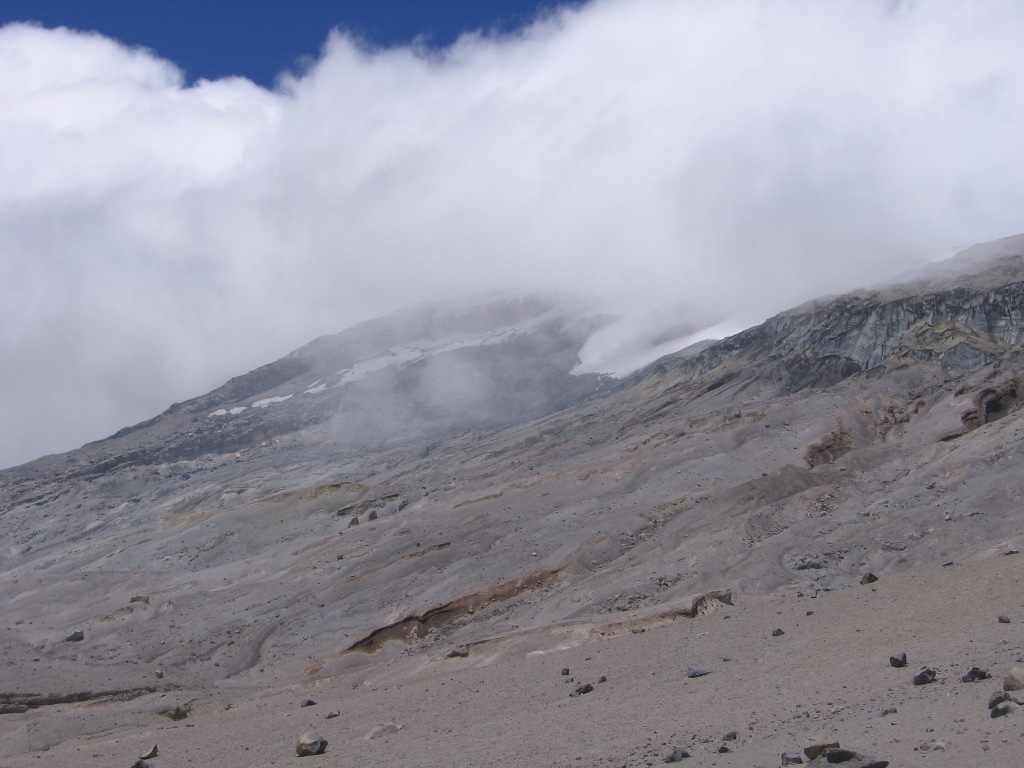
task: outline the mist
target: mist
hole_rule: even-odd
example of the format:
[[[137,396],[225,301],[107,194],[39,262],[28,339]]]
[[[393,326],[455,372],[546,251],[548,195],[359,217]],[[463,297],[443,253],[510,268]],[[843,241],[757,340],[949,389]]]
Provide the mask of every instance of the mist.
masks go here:
[[[338,29],[327,35],[320,57],[265,90],[242,78],[186,84],[180,71],[153,51],[132,49],[96,34],[13,24],[0,29],[0,425],[0,467],[99,439],[326,334],[412,304],[494,292],[558,292],[586,296],[623,318],[584,349],[583,370],[624,372],[638,363],[637,344],[671,352],[673,341],[737,330],[811,297],[877,282],[967,245],[1023,231],[1024,10],[1012,0],[938,0],[931,2],[772,0],[598,0],[549,13],[515,35],[468,34],[444,51],[413,47],[374,49]]]

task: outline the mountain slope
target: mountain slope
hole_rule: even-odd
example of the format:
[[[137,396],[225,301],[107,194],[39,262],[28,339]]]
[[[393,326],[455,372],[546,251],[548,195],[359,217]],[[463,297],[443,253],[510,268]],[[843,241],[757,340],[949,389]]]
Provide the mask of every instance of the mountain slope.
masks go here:
[[[503,322],[432,331],[411,353],[407,337],[375,326],[324,340],[105,442],[4,472],[0,478],[5,649],[10,658],[40,658],[34,684],[44,690],[94,686],[102,676],[128,690],[150,682],[158,666],[165,689],[254,691],[339,675],[375,676],[411,654],[426,664],[460,648],[478,663],[512,655],[660,625],[670,617],[716,610],[729,588],[736,597],[794,585],[811,595],[857,583],[867,570],[885,576],[1018,549],[1023,424],[1017,400],[1024,378],[1020,344],[1024,306],[1024,259],[1009,252],[957,273],[806,305],[731,338],[670,356],[612,387],[598,378],[568,378],[591,323],[550,316],[551,305],[513,305]],[[460,374],[484,371],[485,388],[429,375],[430,361],[447,356]],[[0,674],[4,691],[28,684],[21,661]],[[0,754],[18,754],[21,735],[0,732]],[[63,640],[76,627],[85,635],[79,644]]]

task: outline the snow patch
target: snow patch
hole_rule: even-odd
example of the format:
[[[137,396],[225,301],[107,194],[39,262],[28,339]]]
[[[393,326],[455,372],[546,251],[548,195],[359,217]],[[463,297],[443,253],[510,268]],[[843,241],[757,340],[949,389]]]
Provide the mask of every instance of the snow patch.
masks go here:
[[[246,406],[237,406],[230,409],[219,409],[207,414],[211,417],[215,417],[230,415],[236,415],[241,413],[246,410]]]
[[[430,346],[404,345],[393,347],[385,352],[359,361],[349,368],[338,371],[338,386],[362,380],[374,373],[390,366],[407,365],[433,356],[463,348],[486,346],[507,342],[538,327],[549,320],[565,316],[557,310],[550,310],[521,323],[492,330],[474,336],[443,339]]]
[[[294,393],[284,396],[277,396],[263,399],[256,401],[251,404],[251,407],[256,408],[264,408],[274,403],[286,401],[292,397]]]
[[[592,336],[580,351],[580,363],[572,370],[572,374],[603,373],[618,378],[622,378],[654,362],[662,357],[680,352],[697,343],[722,339],[739,333],[753,324],[744,321],[730,318],[693,333],[685,333],[671,339],[654,343],[639,341],[655,335],[649,326],[638,330],[634,325],[621,320],[602,329]]]

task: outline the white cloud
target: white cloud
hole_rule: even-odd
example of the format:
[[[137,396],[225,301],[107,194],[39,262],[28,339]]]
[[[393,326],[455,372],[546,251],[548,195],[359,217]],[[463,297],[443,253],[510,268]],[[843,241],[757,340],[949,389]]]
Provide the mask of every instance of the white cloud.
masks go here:
[[[444,52],[402,48],[368,52],[338,33],[306,74],[285,77],[272,93],[239,78],[184,87],[179,71],[152,52],[127,49],[101,36],[15,25],[0,29],[0,355],[3,361],[0,466],[93,440],[286,352],[310,339],[412,302],[506,289],[572,290],[603,296],[635,319],[604,339],[627,343],[631,326],[646,338],[661,338],[656,325],[670,317],[681,337],[693,326],[753,322],[815,294],[869,282],[951,248],[1024,230],[1020,125],[1024,124],[1024,10],[1013,0],[939,0],[928,2],[774,0],[600,0],[552,15],[511,38],[466,37]]]

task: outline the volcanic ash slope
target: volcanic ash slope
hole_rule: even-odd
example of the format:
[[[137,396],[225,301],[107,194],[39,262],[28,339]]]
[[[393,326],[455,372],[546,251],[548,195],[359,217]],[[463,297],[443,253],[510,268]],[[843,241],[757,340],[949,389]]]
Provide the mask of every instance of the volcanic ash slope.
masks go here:
[[[1024,327],[1024,265],[1017,239],[906,284],[805,305],[723,341],[669,357],[621,382],[570,376],[579,348],[602,319],[569,314],[542,300],[499,304],[499,310],[375,324],[331,337],[97,444],[1,474],[0,754],[9,765],[72,764],[130,763],[159,741],[159,758],[186,765],[276,765],[293,758],[297,735],[314,726],[330,743],[322,759],[400,765],[647,765],[679,746],[705,765],[772,765],[819,734],[896,765],[1012,764],[1021,747],[1021,715],[992,718],[986,701],[1021,655],[1020,549],[1022,336]],[[973,664],[991,671],[994,680],[963,684],[959,678]],[[916,687],[909,680],[922,665],[936,669],[936,682]],[[887,657],[902,650],[911,658],[907,669],[890,668]]]

